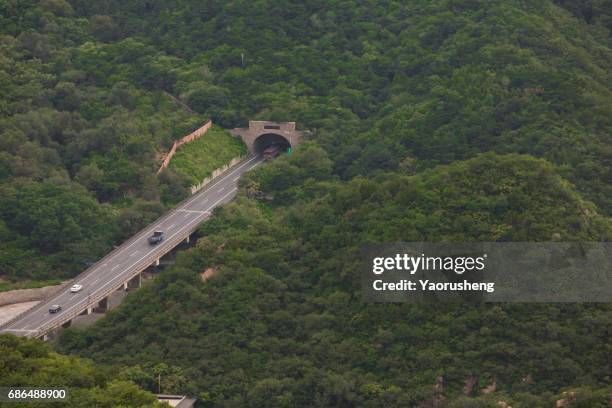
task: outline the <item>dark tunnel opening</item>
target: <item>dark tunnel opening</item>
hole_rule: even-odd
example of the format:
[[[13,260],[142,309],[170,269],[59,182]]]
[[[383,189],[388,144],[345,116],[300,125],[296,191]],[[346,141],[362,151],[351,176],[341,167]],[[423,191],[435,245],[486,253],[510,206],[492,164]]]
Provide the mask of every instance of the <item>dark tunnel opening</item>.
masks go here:
[[[254,142],[254,149],[257,154],[261,154],[267,149],[273,147],[277,147],[280,152],[286,152],[291,146],[288,140],[282,136],[276,134],[271,133],[267,134],[264,134],[258,137]]]

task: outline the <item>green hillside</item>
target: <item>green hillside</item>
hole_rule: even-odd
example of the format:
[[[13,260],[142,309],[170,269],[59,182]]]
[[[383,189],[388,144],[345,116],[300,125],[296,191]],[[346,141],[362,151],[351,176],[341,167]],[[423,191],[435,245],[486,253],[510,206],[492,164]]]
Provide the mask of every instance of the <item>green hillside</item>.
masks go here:
[[[402,241],[610,241],[612,208],[612,54],[610,1],[518,0],[273,0],[146,0],[5,0],[0,2],[0,278],[9,281],[49,280],[72,276],[184,197],[191,182],[209,171],[186,150],[170,170],[154,176],[163,152],[209,117],[221,128],[244,126],[248,120],[291,120],[314,135],[309,142],[243,178],[237,200],[221,210],[200,228],[198,242],[150,285],[130,295],[122,306],[90,328],[64,330],[56,350],[88,358],[113,371],[116,381],[131,381],[150,392],[156,389],[156,378],[164,376],[163,391],[198,396],[202,407],[500,407],[499,400],[515,408],[555,406],[557,399],[570,398],[570,408],[610,406],[610,304],[509,304],[469,306],[366,304],[361,300],[355,269],[361,245]],[[210,267],[218,273],[204,283],[199,275]],[[238,147],[214,142],[220,153]],[[489,395],[480,391],[494,384]]]
[[[589,2],[444,0],[363,2],[353,0],[323,1],[214,1],[205,3],[154,0],[143,3],[111,0],[103,2],[75,2],[76,9],[89,15],[107,15],[113,22],[116,36],[145,39],[176,58],[174,90],[193,108],[212,117],[216,123],[232,126],[249,118],[298,120],[305,127],[319,129],[319,141],[332,155],[337,173],[346,178],[379,170],[394,170],[407,156],[416,160],[417,169],[467,158],[484,151],[525,153],[548,159],[587,197],[609,215],[612,210],[610,160],[611,64],[608,0]],[[590,15],[591,25],[573,15]]]
[[[63,356],[51,351],[49,347],[39,341],[19,338],[12,336],[0,336],[0,387],[14,387],[18,385],[24,388],[51,389],[66,390],[67,402],[50,402],[46,401],[28,402],[0,402],[0,406],[41,407],[57,406],[113,408],[120,406],[131,407],[163,407],[151,393],[142,390],[132,382],[124,379],[116,379],[112,369],[95,366],[89,361],[72,357]]]
[[[102,228],[90,227],[73,216],[65,235],[47,233],[41,238],[30,233],[68,222],[55,210],[36,219],[19,213],[26,196],[16,197],[8,211],[0,202],[0,277],[7,280],[68,278],[187,195],[187,187],[208,170],[187,159],[181,171],[154,176],[160,157],[176,139],[188,133],[209,116],[221,127],[242,126],[250,119],[295,120],[303,127],[314,130],[318,144],[328,152],[336,175],[345,180],[382,171],[420,171],[485,152],[529,154],[549,160],[586,200],[593,201],[603,215],[612,212],[610,125],[611,114],[609,17],[604,1],[572,3],[541,0],[533,2],[429,1],[365,3],[345,0],[329,4],[318,1],[294,2],[230,2],[120,1],[9,0],[0,3],[0,188],[10,196],[24,184],[39,192],[61,189],[77,203],[94,201],[95,211],[109,217]],[[48,201],[50,193],[39,193]]]
[[[478,378],[478,390],[496,382],[498,390],[494,397],[517,407],[551,406],[553,397],[567,387],[599,388],[607,385],[607,322],[612,310],[610,305],[504,305],[470,306],[365,304],[361,297],[358,271],[360,246],[369,242],[427,241],[505,241],[548,240],[553,231],[566,240],[607,240],[612,235],[612,226],[603,216],[583,216],[592,205],[584,202],[547,162],[525,156],[489,154],[412,176],[386,174],[372,180],[357,178],[346,184],[331,180],[330,161],[319,147],[300,148],[290,159],[280,159],[244,182],[249,186],[258,183],[263,192],[275,196],[273,208],[243,197],[226,208],[217,220],[204,225],[196,248],[180,256],[178,264],[136,295],[125,306],[88,331],[68,330],[62,338],[62,350],[89,356],[98,361],[120,365],[172,363],[183,376],[185,384],[176,388],[201,391],[213,406],[402,406],[415,406],[435,398],[433,384],[439,375],[446,381],[444,394],[451,402],[461,396],[464,383],[472,374]],[[304,189],[275,183],[288,172],[311,192],[304,198]],[[219,269],[218,275],[204,283],[197,274],[211,267]],[[483,402],[449,406],[490,407]],[[528,385],[522,380],[528,375],[534,379]]]

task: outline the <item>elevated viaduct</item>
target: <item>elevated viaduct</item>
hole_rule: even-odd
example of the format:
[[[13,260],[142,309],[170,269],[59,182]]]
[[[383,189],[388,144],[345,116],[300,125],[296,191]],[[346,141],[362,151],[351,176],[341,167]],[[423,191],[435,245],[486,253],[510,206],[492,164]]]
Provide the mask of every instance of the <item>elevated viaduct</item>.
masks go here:
[[[263,163],[261,152],[267,147],[274,144],[294,148],[310,133],[306,131],[297,131],[295,122],[249,121],[249,128],[236,128],[229,131],[234,135],[242,138],[250,153],[246,158],[217,177],[204,188],[181,203],[109,253],[66,285],[31,309],[26,311],[0,326],[0,333],[10,333],[20,336],[34,337],[46,339],[52,333],[63,327],[68,327],[76,316],[107,310],[109,296],[115,291],[139,287],[141,282],[141,273],[150,266],[160,264],[160,258],[184,241],[188,241],[200,224],[209,218],[213,209],[232,200],[238,190],[238,181],[241,175]],[[163,230],[167,238],[155,246],[148,243],[148,238],[155,230]],[[68,289],[73,283],[83,286],[81,291],[73,293]],[[61,305],[61,310],[56,313],[50,313],[49,309],[54,305]]]
[[[251,155],[219,176],[202,190],[181,203],[132,237],[54,293],[34,307],[26,311],[0,326],[0,333],[10,333],[15,335],[47,339],[49,335],[62,327],[68,327],[76,316],[107,310],[109,296],[116,291],[139,287],[141,282],[141,273],[151,265],[159,265],[160,258],[184,241],[189,241],[191,235],[199,225],[210,217],[213,209],[232,200],[236,193],[238,180],[242,174],[260,165],[263,161],[261,155]],[[149,244],[148,239],[155,230],[163,230],[166,238],[157,245]],[[83,289],[73,294],[68,288],[73,284],[81,285]],[[50,313],[50,308],[54,305],[60,305],[62,309],[55,313]]]

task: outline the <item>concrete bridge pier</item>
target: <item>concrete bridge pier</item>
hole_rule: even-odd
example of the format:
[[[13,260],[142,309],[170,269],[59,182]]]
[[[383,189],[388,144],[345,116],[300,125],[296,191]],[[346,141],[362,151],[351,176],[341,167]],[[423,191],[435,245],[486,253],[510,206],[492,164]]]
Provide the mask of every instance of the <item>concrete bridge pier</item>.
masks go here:
[[[91,307],[87,307],[84,311],[79,314],[82,315],[89,315],[93,313],[93,308]]]
[[[190,235],[188,235],[185,240],[185,243],[190,243]]]
[[[51,340],[56,337],[63,327],[68,327],[70,326],[71,320],[60,327],[57,327],[49,331],[42,336],[40,337],[36,336],[46,342],[47,341]],[[69,325],[65,326],[65,324]]]
[[[106,297],[101,300],[98,303],[97,307],[94,308],[95,312],[102,313],[108,311],[108,297]]]
[[[155,262],[155,266],[159,266],[160,264],[160,258],[157,258]]]
[[[140,288],[142,283],[142,274],[140,273],[128,281],[124,284],[124,289],[127,290]]]

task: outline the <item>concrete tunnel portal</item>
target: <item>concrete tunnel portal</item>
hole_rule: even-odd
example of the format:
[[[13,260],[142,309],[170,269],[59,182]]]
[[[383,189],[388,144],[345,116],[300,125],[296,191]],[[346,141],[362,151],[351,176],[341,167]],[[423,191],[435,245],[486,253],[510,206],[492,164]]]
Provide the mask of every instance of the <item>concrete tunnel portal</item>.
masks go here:
[[[256,154],[260,153],[268,147],[277,144],[286,151],[288,147],[294,148],[300,144],[301,140],[309,135],[309,132],[296,130],[296,126],[295,122],[250,121],[248,128],[235,128],[229,131],[235,136],[241,137],[251,154]]]

